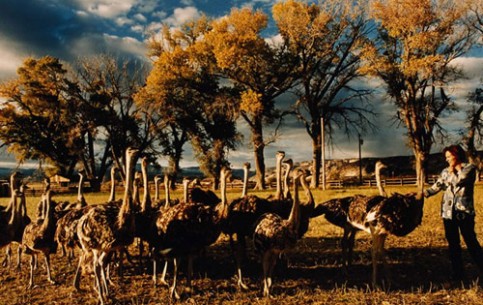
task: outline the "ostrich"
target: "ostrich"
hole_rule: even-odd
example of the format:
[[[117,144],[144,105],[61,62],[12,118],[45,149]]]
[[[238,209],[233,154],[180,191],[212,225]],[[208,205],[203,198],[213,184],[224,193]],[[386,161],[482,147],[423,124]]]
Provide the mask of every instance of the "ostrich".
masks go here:
[[[14,172],[10,178],[10,186],[11,198],[8,206],[0,211],[0,235],[3,235],[0,239],[0,247],[6,246],[6,256],[2,264],[5,267],[11,265],[11,243],[16,243],[20,244],[22,242],[22,238],[25,227],[32,221],[27,214],[26,207],[25,189],[27,188],[25,183],[19,181],[20,173]],[[21,256],[22,249],[20,245],[17,250],[17,263],[16,268],[20,270]],[[17,198],[19,202],[17,205]]]
[[[372,238],[372,284],[376,287],[378,263],[382,259],[386,280],[389,280],[384,244],[386,239],[389,234],[399,237],[405,236],[413,231],[421,223],[423,214],[424,198],[422,190],[417,193],[413,193],[403,194],[395,193],[386,198],[381,196],[384,199],[378,200],[368,201],[365,210],[352,208],[353,204],[349,209],[348,220],[352,226],[370,234]]]
[[[360,215],[365,215],[366,210],[386,198],[386,194],[381,182],[380,172],[385,166],[382,162],[378,161],[375,166],[375,173],[377,186],[379,191],[379,195],[374,196],[356,195],[332,199],[319,204],[315,207],[311,217],[316,217],[322,215],[331,223],[342,228],[343,230],[343,235],[341,241],[342,255],[343,265],[346,272],[352,263],[352,258],[354,243],[356,235],[360,228],[348,220],[350,213],[354,219],[358,213]]]
[[[227,219],[223,228],[223,232],[229,236],[231,248],[234,249],[237,268],[237,286],[244,290],[248,290],[248,286],[243,281],[241,266],[244,257],[246,257],[246,242],[245,237],[253,235],[254,225],[260,216],[268,212],[274,212],[286,218],[290,209],[286,209],[288,201],[283,200],[281,172],[282,164],[285,154],[282,150],[276,153],[276,194],[268,197],[270,198],[261,198],[254,195],[247,195],[248,174],[250,166],[249,162],[244,164],[244,184],[242,197],[234,200],[229,204]],[[234,237],[236,234],[236,244],[235,246]]]
[[[165,198],[165,202],[164,206],[159,207],[157,212],[153,219],[152,228],[153,226],[156,231],[154,244],[151,248],[151,255],[153,259],[153,275],[152,279],[155,287],[158,283],[157,274],[157,265],[159,248],[160,238],[157,225],[158,220],[161,216],[161,213],[164,213],[170,209],[170,207],[180,204],[179,199],[173,200],[170,199],[169,175],[165,173],[165,191],[166,193]],[[188,203],[188,187],[190,180],[187,178],[183,178],[183,203]],[[161,277],[159,281],[162,285],[169,286],[169,285],[165,279],[168,265],[168,261],[166,259],[163,269]]]
[[[144,250],[143,242],[146,241],[151,249],[152,245],[155,241],[156,234],[155,230],[152,225],[153,221],[155,218],[157,210],[154,209],[152,205],[152,200],[150,195],[148,175],[148,158],[144,156],[141,160],[141,176],[144,188],[143,197],[141,203],[140,209],[136,214],[136,227],[135,236],[140,238],[139,249],[139,254],[141,258]]]
[[[51,199],[51,190],[47,190],[47,192],[42,195],[42,203],[46,207],[43,209],[45,212],[44,218],[35,222],[28,224],[25,229],[22,240],[22,246],[25,253],[31,256],[30,265],[30,277],[28,289],[34,288],[34,281],[33,274],[36,263],[36,255],[39,253],[43,253],[45,258],[45,262],[47,273],[47,278],[50,283],[56,283],[52,280],[50,268],[50,254],[55,253],[57,246],[54,238],[56,223],[54,212],[55,204]]]
[[[135,159],[139,150],[129,147],[126,151],[126,186],[121,207],[114,205],[99,205],[90,209],[81,217],[77,226],[77,233],[82,249],[83,253],[79,260],[78,272],[82,266],[85,259],[91,254],[95,279],[95,286],[99,296],[99,300],[102,305],[109,295],[106,274],[107,264],[112,253],[115,251],[121,250],[132,243],[134,239],[135,223],[133,211],[133,200],[132,196],[133,180],[133,172]]]
[[[248,176],[249,175],[250,163],[246,162],[243,167],[244,173],[242,197],[232,200],[228,207],[228,212],[227,219],[223,227],[223,232],[229,236],[231,248],[234,252],[237,270],[237,286],[244,290],[248,290],[248,286],[243,281],[242,271],[241,267],[243,259],[246,255],[246,242],[245,237],[252,235],[255,222],[261,215],[269,211],[270,203],[267,199],[247,194]],[[236,246],[234,239],[236,235]]]
[[[201,203],[212,206],[214,206],[220,202],[221,201],[218,197],[213,191],[209,190],[204,190],[198,186],[197,187],[193,187],[189,192],[189,197],[192,202]],[[199,185],[199,181],[197,178],[198,183]]]
[[[193,256],[201,250],[215,242],[218,238],[221,232],[221,225],[226,216],[227,209],[226,190],[226,181],[231,172],[228,168],[223,167],[220,173],[221,190],[221,202],[214,207],[198,203],[187,202],[176,205],[163,210],[156,222],[156,225],[160,239],[157,249],[166,257],[173,258],[173,264],[174,268],[173,277],[173,282],[170,288],[170,297],[180,298],[176,289],[177,279],[177,264],[180,258],[184,256],[188,256],[187,288],[191,289],[192,264]]]
[[[261,256],[263,271],[263,295],[270,298],[270,289],[272,285],[272,273],[278,257],[288,249],[294,247],[298,239],[299,233],[300,216],[298,186],[300,179],[305,176],[301,171],[297,171],[294,175],[294,198],[290,214],[288,219],[284,219],[280,216],[274,213],[267,213],[261,216],[256,224],[253,239],[255,249]]]
[[[84,172],[80,171],[79,174],[79,179],[77,201],[74,205],[72,205],[68,212],[57,221],[57,227],[55,233],[55,241],[60,245],[62,250],[63,256],[67,255],[69,262],[71,261],[74,256],[74,248],[79,245],[76,228],[80,217],[84,214],[86,210],[84,208],[88,205],[83,194],[83,190]]]

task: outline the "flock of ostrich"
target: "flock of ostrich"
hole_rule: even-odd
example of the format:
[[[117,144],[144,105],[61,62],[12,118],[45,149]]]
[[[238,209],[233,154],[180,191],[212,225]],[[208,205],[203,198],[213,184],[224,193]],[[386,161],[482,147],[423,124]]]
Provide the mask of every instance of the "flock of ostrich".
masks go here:
[[[262,292],[264,297],[271,297],[272,276],[277,260],[286,250],[296,247],[297,240],[301,239],[308,230],[310,219],[324,215],[330,223],[343,228],[342,250],[345,269],[350,266],[355,237],[357,231],[364,231],[372,235],[372,282],[376,286],[379,260],[385,264],[384,243],[387,235],[404,236],[411,232],[422,222],[423,200],[422,191],[417,193],[387,195],[380,182],[380,170],[385,166],[379,161],[376,165],[376,177],[379,188],[379,195],[357,195],[316,203],[306,180],[307,172],[294,167],[293,161],[285,158],[285,152],[278,152],[276,156],[276,193],[264,199],[247,193],[249,162],[244,165],[244,184],[241,197],[228,202],[226,192],[226,185],[231,176],[231,169],[223,167],[220,174],[220,196],[196,186],[188,190],[188,179],[183,180],[184,193],[182,200],[171,200],[169,193],[169,181],[165,181],[165,198],[161,201],[159,193],[160,176],[155,177],[155,197],[151,198],[149,187],[144,187],[142,199],[139,190],[141,185],[148,186],[147,158],[141,157],[141,175],[135,172],[135,164],[139,151],[130,147],[126,151],[126,177],[123,197],[120,201],[115,199],[115,185],[116,167],[111,169],[111,193],[108,201],[100,203],[87,203],[83,195],[82,187],[84,175],[80,172],[77,202],[54,202],[49,180],[45,179],[45,187],[39,202],[35,221],[28,217],[26,206],[25,185],[19,173],[13,173],[10,178],[11,198],[7,206],[0,206],[0,247],[7,248],[3,267],[11,266],[11,243],[19,244],[16,268],[20,268],[22,252],[30,256],[30,273],[28,288],[34,287],[34,272],[37,266],[37,255],[42,254],[45,260],[48,281],[54,283],[51,276],[50,255],[56,253],[58,245],[70,261],[76,247],[81,249],[73,285],[79,291],[81,275],[86,272],[94,276],[94,287],[101,305],[110,299],[109,287],[112,283],[109,270],[111,263],[117,262],[122,267],[123,256],[128,254],[127,247],[139,238],[140,253],[141,257],[146,243],[148,255],[152,261],[154,286],[160,282],[169,286],[169,297],[179,299],[177,286],[178,266],[181,258],[187,258],[186,290],[190,291],[194,257],[217,240],[221,234],[226,234],[229,238],[237,269],[237,286],[241,289],[249,289],[243,280],[242,261],[247,251],[246,240],[250,238],[262,264]],[[173,270],[171,284],[167,285],[166,274],[168,262],[172,263]],[[157,278],[157,263],[161,260],[165,261],[161,279]],[[306,202],[300,202],[299,190],[301,186],[305,194]]]

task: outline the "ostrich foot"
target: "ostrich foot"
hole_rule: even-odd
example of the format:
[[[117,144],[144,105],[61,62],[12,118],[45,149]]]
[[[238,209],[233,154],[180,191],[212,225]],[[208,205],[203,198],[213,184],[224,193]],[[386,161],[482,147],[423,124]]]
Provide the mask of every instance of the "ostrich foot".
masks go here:
[[[171,299],[175,298],[173,299],[178,300],[180,299],[180,297],[175,288],[170,288],[170,297]]]
[[[246,291],[250,290],[249,289],[249,287],[240,279],[239,278],[237,285],[238,283],[238,286],[241,290]]]

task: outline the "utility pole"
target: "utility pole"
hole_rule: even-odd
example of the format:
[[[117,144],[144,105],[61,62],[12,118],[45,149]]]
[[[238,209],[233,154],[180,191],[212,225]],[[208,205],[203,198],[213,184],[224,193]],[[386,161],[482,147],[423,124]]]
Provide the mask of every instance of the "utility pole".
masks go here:
[[[362,185],[362,166],[361,149],[362,144],[363,146],[363,141],[360,134],[358,134],[358,142],[359,160],[359,184]]]

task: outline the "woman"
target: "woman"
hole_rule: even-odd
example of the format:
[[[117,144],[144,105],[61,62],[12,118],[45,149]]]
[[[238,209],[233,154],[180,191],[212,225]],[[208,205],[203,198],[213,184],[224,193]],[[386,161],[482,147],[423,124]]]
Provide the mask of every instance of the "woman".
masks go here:
[[[448,242],[450,259],[452,265],[453,279],[457,281],[461,281],[465,279],[465,275],[461,252],[460,237],[460,232],[466,244],[469,252],[478,267],[481,275],[483,272],[483,253],[474,230],[475,221],[474,196],[474,186],[476,175],[476,170],[474,165],[465,162],[466,158],[465,151],[458,145],[452,145],[443,149],[443,154],[449,166],[443,170],[438,180],[430,188],[426,189],[424,193],[425,197],[429,197],[443,190],[445,191],[442,200],[442,206],[441,210],[445,231],[445,236]]]

